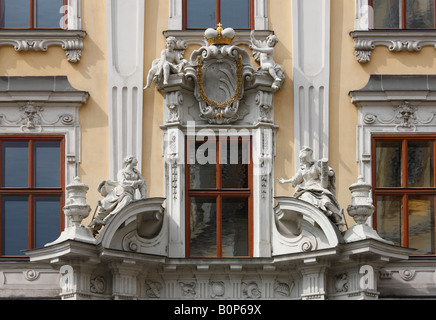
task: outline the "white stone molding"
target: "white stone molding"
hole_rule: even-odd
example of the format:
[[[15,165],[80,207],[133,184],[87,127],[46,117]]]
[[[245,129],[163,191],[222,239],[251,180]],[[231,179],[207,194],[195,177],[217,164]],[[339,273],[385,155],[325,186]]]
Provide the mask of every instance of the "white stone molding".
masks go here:
[[[114,179],[122,164],[125,157],[133,153],[137,158],[140,169],[142,165],[142,142],[143,86],[144,18],[145,3],[141,0],[124,1],[120,0],[107,0],[108,71],[108,91],[109,113],[109,152],[110,178]]]
[[[365,87],[359,90],[354,90],[349,93],[352,103],[356,105],[358,109],[357,142],[357,160],[359,167],[359,174],[365,182],[372,184],[371,167],[371,135],[376,134],[403,134],[434,133],[436,124],[436,79],[434,75],[371,75],[369,81]]]
[[[70,62],[76,63],[80,61],[83,47],[83,40],[86,36],[86,32],[81,30],[44,30],[36,29],[16,30],[8,29],[6,30],[0,30],[0,46],[13,46],[16,51],[47,51],[49,46],[59,46],[65,51],[67,59]]]
[[[425,46],[432,46],[436,48],[436,30],[399,30],[395,31],[377,30],[364,31],[360,30],[350,32],[350,36],[354,39],[354,48],[357,61],[361,63],[365,63],[370,61],[372,51],[378,46],[386,46],[390,51],[397,52],[418,52]]]
[[[312,146],[315,158],[328,158],[329,136],[329,101],[330,59],[330,0],[292,0],[292,7],[293,17],[292,22],[293,50],[294,116],[295,150],[299,150],[306,145]],[[296,169],[299,169],[299,160],[296,152]]]
[[[169,0],[169,9],[168,30],[183,30],[183,0]],[[254,0],[254,18],[255,30],[268,30],[267,0]],[[231,25],[227,27],[232,27]]]
[[[72,183],[78,172],[78,166],[80,162],[81,138],[81,132],[79,118],[79,109],[87,100],[89,96],[87,92],[77,90],[71,87],[66,77],[0,77],[0,134],[10,134],[19,135],[27,134],[50,135],[65,135],[65,155],[66,159],[65,176],[66,185]]]

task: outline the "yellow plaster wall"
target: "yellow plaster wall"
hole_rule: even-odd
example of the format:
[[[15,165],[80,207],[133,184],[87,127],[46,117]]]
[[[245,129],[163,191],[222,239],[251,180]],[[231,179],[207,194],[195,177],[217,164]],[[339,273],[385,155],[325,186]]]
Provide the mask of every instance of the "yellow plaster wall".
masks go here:
[[[0,47],[0,76],[55,76],[62,75],[67,76],[71,84],[75,89],[89,92],[90,96],[88,102],[80,108],[80,123],[82,132],[81,161],[79,172],[82,182],[87,184],[90,189],[87,196],[88,202],[93,208],[100,197],[96,189],[101,179],[109,176],[108,158],[108,128],[107,124],[108,110],[107,92],[106,15],[106,1],[82,1],[82,29],[86,31],[87,35],[84,40],[84,47],[81,60],[78,64],[68,62],[64,50],[56,46],[49,47],[47,52],[16,52],[12,46]]]

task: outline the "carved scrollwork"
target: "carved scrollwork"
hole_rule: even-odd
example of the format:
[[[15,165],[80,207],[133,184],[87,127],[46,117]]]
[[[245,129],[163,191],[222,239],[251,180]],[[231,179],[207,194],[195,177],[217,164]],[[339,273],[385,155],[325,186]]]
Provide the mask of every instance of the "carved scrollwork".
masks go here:
[[[37,271],[33,269],[30,269],[23,272],[23,274],[24,278],[28,281],[34,281],[39,278],[40,272]]]
[[[92,293],[96,293],[100,294],[104,293],[106,286],[106,282],[103,276],[96,276],[90,280],[90,290]]]

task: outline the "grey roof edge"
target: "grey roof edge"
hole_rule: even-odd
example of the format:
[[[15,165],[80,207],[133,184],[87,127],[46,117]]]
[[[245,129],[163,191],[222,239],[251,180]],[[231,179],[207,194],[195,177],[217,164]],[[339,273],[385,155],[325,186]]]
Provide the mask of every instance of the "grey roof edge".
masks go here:
[[[416,91],[436,91],[436,75],[423,74],[421,75],[408,75],[400,74],[402,75],[387,74],[379,75],[371,74],[369,80],[366,85],[362,88],[358,90],[353,90],[349,92],[349,95],[360,93],[367,93],[371,92],[374,93],[378,92],[395,91],[403,91],[407,92]]]
[[[67,76],[0,76],[0,92],[53,92],[86,93],[88,92],[84,91],[75,89],[70,83]]]

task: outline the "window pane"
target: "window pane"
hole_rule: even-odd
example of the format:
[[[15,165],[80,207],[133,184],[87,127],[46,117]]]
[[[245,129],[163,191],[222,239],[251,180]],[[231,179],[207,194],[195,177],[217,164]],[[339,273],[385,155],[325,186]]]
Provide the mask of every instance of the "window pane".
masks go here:
[[[248,165],[250,161],[250,149],[249,142],[245,141],[239,143],[236,141],[221,141],[221,153],[222,175],[222,188],[248,188]]]
[[[408,187],[434,187],[434,166],[433,141],[408,141]]]
[[[60,233],[60,197],[35,197],[34,201],[35,225],[35,247],[42,247],[46,244],[51,242],[57,239]]]
[[[207,141],[203,143],[195,143],[195,149],[193,147],[194,143],[190,143],[189,153],[190,173],[190,189],[211,188],[216,188],[216,141]]]
[[[36,28],[61,28],[61,18],[62,20],[61,8],[63,4],[63,0],[36,0]]]
[[[216,198],[192,198],[190,205],[190,256],[212,256],[217,257],[217,235],[216,214],[217,216],[216,207]]]
[[[377,196],[377,231],[382,238],[389,240],[393,242],[397,245],[401,245],[401,228],[402,206],[402,197],[394,196]]]
[[[235,28],[246,28],[246,29],[250,27],[249,22],[249,0],[221,0],[221,22],[224,28],[228,27]]]
[[[376,187],[401,187],[401,164],[402,142],[381,141],[377,141],[376,146]]]
[[[0,6],[1,14],[1,28],[29,28],[29,0],[1,0],[0,2],[1,8]]]
[[[227,257],[240,256],[248,256],[248,249],[249,245],[248,240],[248,198],[224,198],[222,201],[222,255]]]
[[[35,165],[35,186],[40,188],[43,187],[60,187],[60,141],[39,141],[34,143]]]
[[[396,28],[400,28],[400,11],[399,0],[373,0],[374,20],[374,29]]]
[[[21,250],[28,249],[28,197],[2,197],[2,255],[22,255]]]
[[[434,15],[434,0],[406,0],[406,28],[410,29],[417,28],[435,28]]]
[[[4,141],[2,144],[2,187],[28,187],[28,142],[14,141]]]
[[[187,0],[187,28],[216,28],[216,5],[215,0]]]
[[[409,196],[408,202],[409,216],[409,247],[417,249],[416,254],[434,254],[435,250],[434,245],[435,241],[434,226],[434,196]]]

